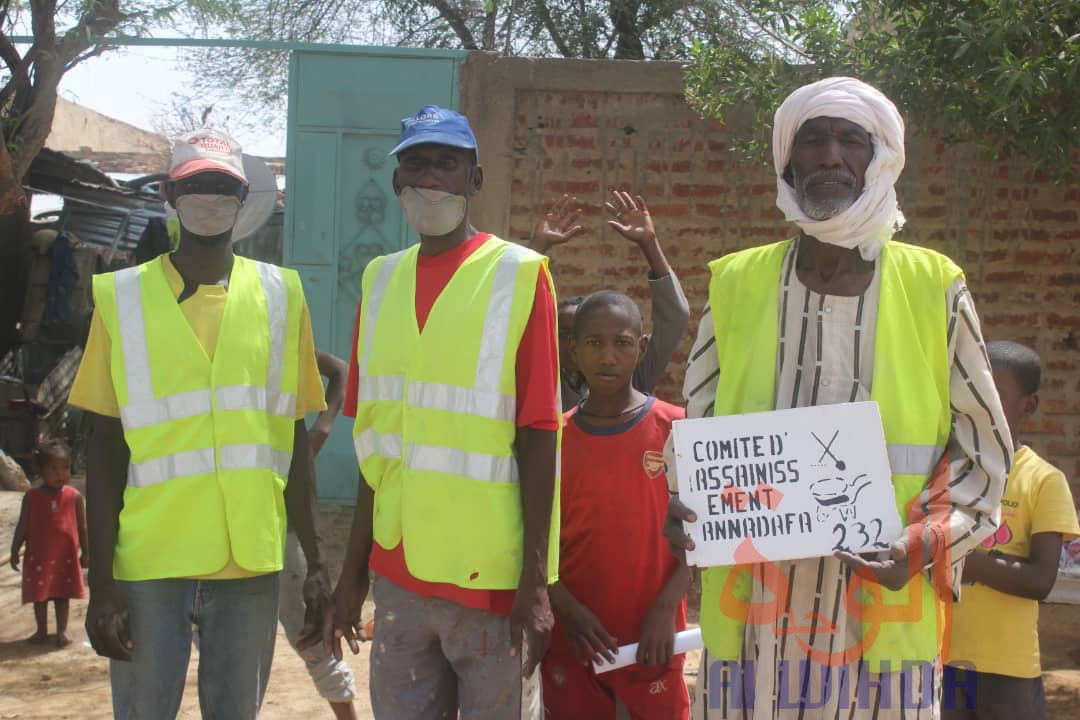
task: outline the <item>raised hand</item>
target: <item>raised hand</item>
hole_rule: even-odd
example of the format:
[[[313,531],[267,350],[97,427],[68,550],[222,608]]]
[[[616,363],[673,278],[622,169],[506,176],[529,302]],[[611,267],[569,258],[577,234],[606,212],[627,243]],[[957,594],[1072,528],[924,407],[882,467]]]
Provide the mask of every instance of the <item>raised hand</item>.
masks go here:
[[[607,220],[607,225],[624,237],[644,250],[645,246],[655,244],[657,239],[654,225],[644,200],[641,195],[631,196],[628,192],[613,190],[611,194],[611,199],[603,205],[611,218]]]
[[[583,212],[578,203],[577,198],[564,194],[547,212],[540,216],[534,228],[530,245],[537,252],[546,253],[551,247],[565,243],[574,237],[584,232],[584,228],[576,222]]]

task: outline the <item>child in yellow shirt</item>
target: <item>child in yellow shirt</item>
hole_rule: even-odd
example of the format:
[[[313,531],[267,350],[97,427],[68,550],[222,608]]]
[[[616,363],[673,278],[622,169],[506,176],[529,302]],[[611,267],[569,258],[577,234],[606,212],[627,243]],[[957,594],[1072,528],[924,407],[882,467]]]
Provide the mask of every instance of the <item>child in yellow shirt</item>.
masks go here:
[[[1018,718],[1042,720],[1046,717],[1038,638],[1038,602],[1049,594],[1056,579],[1062,543],[1080,534],[1069,485],[1063,473],[1018,441],[1018,430],[1037,407],[1041,368],[1040,358],[1033,349],[1014,342],[1000,341],[987,344],[994,378],[1016,450],[1001,508],[1000,528],[964,561],[962,599],[953,609],[949,657],[943,682],[942,720],[986,720],[992,718]]]

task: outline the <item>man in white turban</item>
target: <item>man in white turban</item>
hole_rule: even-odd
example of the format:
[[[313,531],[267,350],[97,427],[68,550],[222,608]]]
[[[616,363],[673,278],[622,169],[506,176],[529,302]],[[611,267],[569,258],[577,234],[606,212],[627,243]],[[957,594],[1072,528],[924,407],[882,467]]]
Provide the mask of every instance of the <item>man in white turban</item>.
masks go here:
[[[773,142],[779,209],[801,230],[795,239],[736,252],[711,263],[712,281],[684,385],[688,418],[873,400],[881,410],[898,510],[906,530],[880,557],[849,554],[772,563],[750,550],[739,567],[706,568],[702,575],[701,624],[706,643],[695,699],[694,719],[743,718],[751,720],[938,719],[947,612],[960,587],[962,558],[997,527],[1000,501],[1014,450],[986,357],[977,317],[961,269],[941,254],[891,240],[902,221],[893,186],[904,165],[904,125],[894,105],[879,91],[855,79],[838,77],[810,84],[793,92],[776,112]],[[693,546],[682,525],[698,519],[675,497],[665,531],[677,551]]]

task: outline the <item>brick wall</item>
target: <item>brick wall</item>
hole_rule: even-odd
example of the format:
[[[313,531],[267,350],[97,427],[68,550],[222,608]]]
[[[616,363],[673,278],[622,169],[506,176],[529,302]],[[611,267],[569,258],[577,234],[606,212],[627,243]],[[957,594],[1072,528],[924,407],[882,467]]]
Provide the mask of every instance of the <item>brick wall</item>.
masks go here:
[[[676,64],[599,61],[534,61],[473,55],[462,72],[463,107],[478,130],[486,184],[476,211],[477,225],[513,239],[527,238],[538,214],[564,192],[575,194],[584,205],[587,234],[552,252],[552,270],[560,296],[613,287],[637,299],[648,318],[647,268],[634,247],[604,226],[602,204],[610,188],[631,189],[645,196],[671,264],[681,280],[692,307],[691,324],[657,394],[679,402],[682,372],[707,292],[707,261],[735,250],[791,236],[795,230],[775,208],[775,181],[771,168],[745,162],[728,149],[728,130],[718,122],[699,119],[684,103],[680,68]],[[1042,354],[1044,369],[1040,409],[1023,437],[1070,476],[1080,500],[1080,270],[1080,189],[1060,187],[1019,159],[995,162],[971,147],[947,147],[931,137],[908,137],[908,164],[898,185],[898,196],[909,223],[898,239],[942,251],[964,266],[988,339],[1012,339],[1032,345]]]

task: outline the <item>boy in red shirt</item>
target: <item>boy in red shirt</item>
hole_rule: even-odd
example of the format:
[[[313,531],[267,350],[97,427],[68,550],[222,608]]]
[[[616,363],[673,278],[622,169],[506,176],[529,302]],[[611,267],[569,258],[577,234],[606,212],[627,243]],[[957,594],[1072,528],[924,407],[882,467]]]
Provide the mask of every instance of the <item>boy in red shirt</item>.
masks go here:
[[[673,655],[674,634],[686,627],[686,599],[690,571],[669,553],[661,532],[668,500],[662,451],[673,421],[684,417],[684,410],[633,389],[632,374],[644,345],[640,312],[632,300],[618,292],[602,291],[589,296],[576,310],[573,342],[575,358],[591,389],[588,397],[566,413],[562,450],[560,580],[549,589],[557,626],[542,671],[545,707],[550,720],[627,716],[641,720],[682,720],[688,717],[689,701],[682,673],[683,657]],[[598,676],[593,669],[593,660],[609,659],[618,646],[638,642],[637,664]]]

